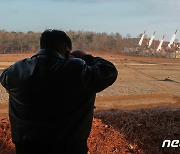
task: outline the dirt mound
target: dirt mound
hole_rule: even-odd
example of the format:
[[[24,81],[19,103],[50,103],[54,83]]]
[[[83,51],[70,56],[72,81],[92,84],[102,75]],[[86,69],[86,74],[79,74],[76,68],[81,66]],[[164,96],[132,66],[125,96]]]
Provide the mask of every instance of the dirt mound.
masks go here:
[[[0,121],[0,154],[14,154],[15,152],[14,148],[14,144],[12,142],[10,128],[9,119],[7,118],[2,118]]]
[[[180,139],[180,107],[173,108],[167,107],[160,107],[156,108],[147,109],[129,110],[116,110],[96,111],[94,117],[92,130],[90,136],[88,140],[89,152],[93,154],[112,154],[110,153],[127,154],[180,154],[180,148],[162,148],[162,144],[163,140],[167,139],[171,140]],[[13,144],[11,138],[9,121],[7,117],[0,120],[0,154],[13,154],[15,153]]]
[[[123,154],[134,153],[140,154],[142,153],[140,149],[135,145],[133,145],[129,144],[123,136],[122,134],[115,130],[111,127],[103,123],[102,122],[100,119],[95,119],[97,118],[93,119],[93,125],[92,130],[90,136],[88,140],[89,153],[92,154],[108,154],[115,153],[119,154],[119,153]],[[2,118],[0,122],[0,154],[15,154],[15,148],[13,143],[12,143],[10,130],[10,126],[8,118]]]
[[[180,152],[180,148],[162,148],[162,145],[163,141],[167,139],[172,141],[173,140],[179,140],[180,138],[180,107],[158,107],[149,109],[127,110],[115,110],[99,111],[95,113],[95,117],[98,118],[102,119],[102,122],[107,124],[114,128],[117,131],[124,135],[125,138],[128,143],[137,145],[142,149],[143,153],[148,154],[179,154]]]
[[[141,149],[135,144],[129,144],[127,140],[125,138],[121,133],[114,129],[109,125],[104,124],[100,119],[94,117],[92,130],[90,135],[88,141],[89,152],[92,154],[109,154],[114,153],[121,154],[130,154],[132,153],[141,154],[143,153]]]

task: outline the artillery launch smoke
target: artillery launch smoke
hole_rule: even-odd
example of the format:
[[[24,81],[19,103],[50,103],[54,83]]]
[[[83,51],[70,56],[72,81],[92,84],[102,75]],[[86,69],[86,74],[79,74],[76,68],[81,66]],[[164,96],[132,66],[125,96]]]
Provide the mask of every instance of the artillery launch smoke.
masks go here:
[[[145,35],[146,30],[145,30],[141,37],[140,41],[139,41],[138,45],[141,46]]]
[[[157,51],[160,51],[164,40],[165,34],[160,42],[159,47],[158,45]]]
[[[173,35],[168,45],[168,46],[170,49],[172,44],[173,44],[176,37],[177,29],[176,31]]]
[[[156,30],[151,37],[150,41],[149,42],[148,47],[150,47],[155,37]]]

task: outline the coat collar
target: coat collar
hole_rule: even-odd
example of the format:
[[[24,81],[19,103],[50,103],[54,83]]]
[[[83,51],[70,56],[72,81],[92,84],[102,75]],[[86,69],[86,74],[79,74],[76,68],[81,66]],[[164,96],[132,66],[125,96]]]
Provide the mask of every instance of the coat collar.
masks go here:
[[[54,50],[45,49],[41,49],[32,57],[42,55],[46,55],[55,57],[63,59],[65,59],[62,55]]]

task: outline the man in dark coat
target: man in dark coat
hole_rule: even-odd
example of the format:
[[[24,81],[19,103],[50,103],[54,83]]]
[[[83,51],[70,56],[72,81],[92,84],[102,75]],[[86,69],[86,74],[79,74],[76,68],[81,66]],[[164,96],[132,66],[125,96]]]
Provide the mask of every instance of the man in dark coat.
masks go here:
[[[40,40],[40,51],[30,58],[27,58],[17,62],[3,72],[0,78],[0,82],[6,89],[9,94],[9,114],[11,126],[12,139],[15,144],[17,154],[43,154],[47,153],[52,154],[66,153],[79,154],[84,154],[88,152],[87,141],[91,129],[95,98],[96,94],[114,83],[117,77],[117,71],[114,65],[110,62],[102,58],[93,56],[78,50],[71,52],[72,48],[71,40],[65,32],[57,30],[47,30],[42,33]]]

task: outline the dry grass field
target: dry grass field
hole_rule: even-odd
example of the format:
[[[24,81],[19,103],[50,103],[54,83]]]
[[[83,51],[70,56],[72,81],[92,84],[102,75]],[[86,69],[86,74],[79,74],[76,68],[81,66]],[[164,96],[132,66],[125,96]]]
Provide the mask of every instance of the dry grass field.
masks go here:
[[[147,107],[166,106],[179,106],[180,100],[180,59],[151,58],[147,57],[125,57],[113,55],[109,57],[107,56],[103,56],[113,62],[116,66],[118,68],[119,74],[118,78],[115,84],[111,87],[100,93],[98,96],[96,105],[101,108],[127,109]]]
[[[89,148],[90,153],[95,154],[115,153],[122,154],[139,153],[152,154],[163,154],[180,153],[180,148],[162,148],[161,146],[164,139],[180,139],[180,63],[180,59],[175,59],[147,57],[135,57],[105,54],[91,54],[102,57],[109,60],[115,64],[119,73],[117,80],[112,86],[97,94],[96,103],[95,102],[96,107],[95,112],[92,131],[88,141]],[[3,143],[3,146],[0,145],[0,154],[3,149],[6,153],[10,148],[13,154],[13,147],[10,136],[8,136],[10,127],[7,119],[8,105],[8,96],[5,90],[4,90],[0,84],[0,117],[1,121],[0,128],[0,144]],[[6,68],[11,65],[16,61],[26,57],[30,57],[31,54],[26,55],[16,54],[0,55],[0,74],[2,69]]]

